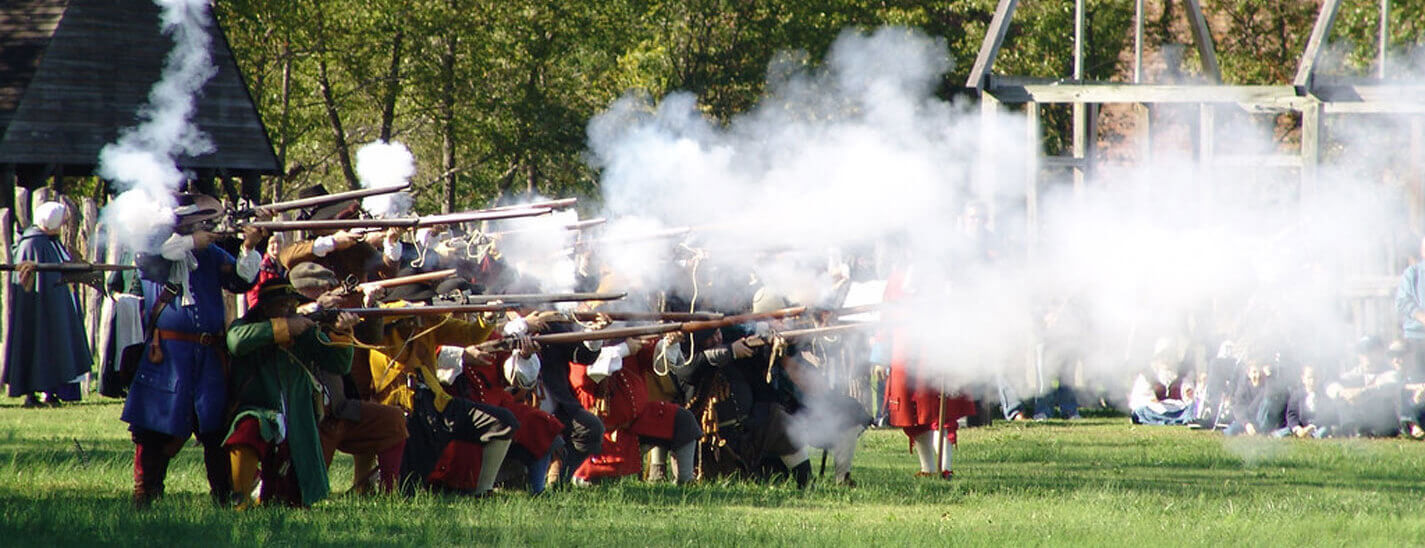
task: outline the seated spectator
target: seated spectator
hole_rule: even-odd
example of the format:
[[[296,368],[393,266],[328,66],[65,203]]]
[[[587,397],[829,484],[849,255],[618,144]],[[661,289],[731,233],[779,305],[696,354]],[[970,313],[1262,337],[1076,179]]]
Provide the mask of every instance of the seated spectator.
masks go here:
[[[1392,368],[1398,375],[1401,383],[1400,398],[1398,404],[1400,418],[1401,432],[1409,435],[1415,439],[1425,439],[1425,428],[1422,428],[1422,423],[1425,419],[1425,378],[1409,364],[1409,350],[1404,341],[1396,340],[1390,346],[1388,352]]]
[[[1160,425],[1182,425],[1194,421],[1195,415],[1193,407],[1192,382],[1178,370],[1178,360],[1171,347],[1171,341],[1164,339],[1157,343],[1150,368],[1137,376],[1128,397],[1132,420],[1137,424]]]
[[[1299,384],[1293,388],[1287,403],[1285,414],[1285,427],[1273,433],[1276,437],[1294,436],[1300,438],[1321,438],[1330,436],[1335,428],[1335,411],[1326,395],[1320,389],[1316,379],[1315,366],[1309,365],[1302,367]]]
[[[1337,381],[1327,385],[1326,393],[1338,406],[1340,411],[1341,430],[1344,435],[1369,436],[1393,436],[1399,432],[1399,395],[1402,388],[1399,372],[1391,368],[1386,358],[1386,346],[1375,336],[1366,336],[1357,345],[1357,361],[1356,366],[1342,373]]]
[[[1228,435],[1276,433],[1285,427],[1285,410],[1289,393],[1286,384],[1274,372],[1275,366],[1275,356],[1260,353],[1247,357],[1245,379],[1237,385],[1231,400],[1234,419],[1225,432]]]

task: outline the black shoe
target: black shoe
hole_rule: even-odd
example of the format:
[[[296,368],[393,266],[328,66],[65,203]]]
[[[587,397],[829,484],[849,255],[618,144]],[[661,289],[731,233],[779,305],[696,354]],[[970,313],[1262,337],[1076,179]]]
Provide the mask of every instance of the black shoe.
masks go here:
[[[803,490],[807,488],[811,481],[811,473],[812,469],[809,459],[798,465],[791,470],[791,474],[795,478],[798,488]]]
[[[51,395],[47,395],[44,401],[45,405],[51,408],[58,408],[62,406],[63,402],[56,396]]]
[[[43,406],[42,402],[33,394],[31,394],[26,396],[24,401],[22,405],[23,408],[38,408]]]

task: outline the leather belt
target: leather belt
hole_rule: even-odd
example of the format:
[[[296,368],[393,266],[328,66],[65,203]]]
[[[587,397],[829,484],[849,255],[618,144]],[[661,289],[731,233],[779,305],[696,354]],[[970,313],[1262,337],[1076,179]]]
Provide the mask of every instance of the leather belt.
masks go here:
[[[225,340],[222,333],[195,333],[158,329],[156,332],[156,339],[184,341],[200,344],[206,346],[224,346]]]

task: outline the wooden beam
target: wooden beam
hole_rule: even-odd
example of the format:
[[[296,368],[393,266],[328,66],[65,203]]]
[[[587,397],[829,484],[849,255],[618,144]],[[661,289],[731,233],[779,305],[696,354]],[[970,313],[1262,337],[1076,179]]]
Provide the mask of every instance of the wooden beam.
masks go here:
[[[1425,85],[1322,85],[1312,89],[1311,94],[1323,102],[1377,102],[1425,104]]]
[[[1301,190],[1300,195],[1304,198],[1315,190],[1321,154],[1320,155],[1324,131],[1324,119],[1322,104],[1318,102],[1311,102],[1302,111],[1302,125],[1300,151],[1301,161]]]
[[[1305,50],[1299,64],[1297,73],[1293,81],[1293,85],[1300,94],[1304,95],[1310,92],[1313,84],[1315,68],[1326,43],[1329,38],[1329,34],[1340,5],[1340,0],[1324,0]]]
[[[1234,85],[1172,85],[1111,83],[1102,84],[997,85],[985,91],[1005,103],[1025,103],[1030,102],[1051,103],[1232,103],[1291,106],[1301,102],[1292,86]]]
[[[1001,47],[1018,0],[999,0],[995,13],[985,35],[973,66],[966,83],[966,87],[982,90],[986,88],[988,76],[992,73],[994,63]]]
[[[1230,155],[1218,154],[1211,158],[1212,165],[1224,167],[1258,167],[1281,168],[1298,168],[1302,166],[1302,157],[1295,155],[1273,154],[1258,155],[1238,154]]]
[[[1189,21],[1189,28],[1192,33],[1202,61],[1204,74],[1214,82],[1222,82],[1220,67],[1215,52],[1214,42],[1201,8],[1199,0],[1186,0],[1187,14]]]

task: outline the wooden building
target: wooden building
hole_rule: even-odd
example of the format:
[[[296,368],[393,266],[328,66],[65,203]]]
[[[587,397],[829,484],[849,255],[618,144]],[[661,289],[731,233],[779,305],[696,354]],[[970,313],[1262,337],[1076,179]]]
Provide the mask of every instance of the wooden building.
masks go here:
[[[149,0],[7,0],[0,4],[0,207],[27,206],[13,203],[16,185],[31,189],[46,185],[63,192],[66,177],[92,176],[100,149],[116,140],[122,130],[138,124],[137,112],[145,103],[175,42],[160,31],[160,6]],[[260,175],[280,174],[281,168],[260,117],[220,26],[210,23],[212,60],[218,70],[199,95],[194,122],[216,145],[213,153],[179,159],[180,168],[191,172],[197,189],[236,197],[258,198]]]

